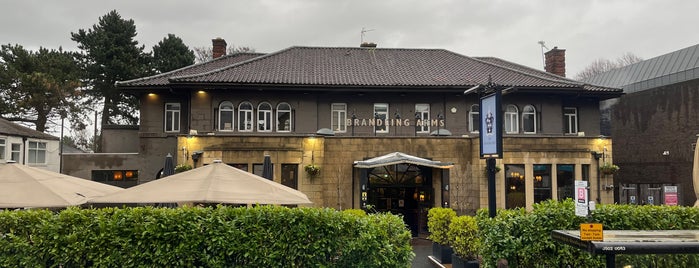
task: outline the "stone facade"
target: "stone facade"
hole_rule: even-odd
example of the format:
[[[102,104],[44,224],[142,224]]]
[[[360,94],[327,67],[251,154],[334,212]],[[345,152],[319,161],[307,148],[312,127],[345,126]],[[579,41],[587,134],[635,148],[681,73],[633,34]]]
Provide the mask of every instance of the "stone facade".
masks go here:
[[[204,151],[197,163],[189,157],[184,163],[199,166],[220,158],[224,163],[253,165],[261,163],[265,154],[269,154],[275,166],[274,180],[281,183],[281,169],[277,167],[282,163],[298,165],[298,189],[308,195],[314,207],[359,208],[359,172],[353,166],[354,162],[394,152],[399,152],[439,161],[454,163],[454,167],[449,170],[451,187],[449,193],[450,206],[466,214],[473,213],[477,209],[487,207],[487,179],[484,173],[485,161],[479,158],[478,139],[469,137],[332,137],[307,136],[285,137],[253,136],[244,137],[200,135],[178,137],[178,148],[186,147],[190,151]],[[531,209],[533,202],[533,164],[575,164],[575,179],[583,179],[582,165],[590,166],[589,180],[591,189],[597,189],[597,163],[590,152],[612,147],[611,140],[601,140],[595,137],[510,137],[503,140],[504,158],[497,161],[497,165],[522,164],[526,165],[526,207]],[[505,208],[505,172],[498,172],[496,176],[497,208]],[[613,176],[600,176],[601,188],[601,203],[613,203],[613,191],[605,190],[604,185],[613,185]],[[443,201],[441,180],[433,180],[434,195],[433,203],[439,206]],[[315,177],[303,172],[303,167],[312,163],[321,167],[321,173]],[[556,174],[552,173],[552,198],[556,200]],[[591,191],[591,200],[597,200],[598,191]],[[611,161],[611,151],[607,151],[607,161]],[[183,163],[184,157],[178,157],[179,163]]]

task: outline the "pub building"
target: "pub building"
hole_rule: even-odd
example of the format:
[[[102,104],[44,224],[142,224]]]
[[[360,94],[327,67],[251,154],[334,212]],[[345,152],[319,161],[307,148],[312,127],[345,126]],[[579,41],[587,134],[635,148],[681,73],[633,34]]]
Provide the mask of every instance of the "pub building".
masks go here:
[[[252,53],[226,54],[225,40],[218,38],[213,40],[214,59],[166,73],[117,83],[119,90],[140,97],[140,124],[136,130],[139,144],[136,165],[140,183],[155,179],[168,153],[174,155],[177,163],[198,167],[218,160],[249,172],[261,174],[264,155],[269,154],[273,163],[273,180],[306,193],[315,207],[358,208],[402,214],[415,235],[426,231],[426,211],[433,207],[451,207],[464,214],[488,207],[485,161],[479,156],[479,94],[463,94],[466,89],[491,82],[508,89],[502,98],[503,125],[503,158],[497,160],[496,188],[497,208],[531,207],[534,203],[549,199],[572,198],[575,180],[589,180],[591,199],[601,203],[613,203],[613,177],[596,172],[602,160],[611,161],[612,140],[600,136],[599,101],[621,96],[621,90],[581,83],[564,77],[565,50],[555,48],[547,53],[547,69],[558,74],[541,71],[494,57],[469,57],[442,49],[377,48],[375,44],[364,44],[359,47],[292,47],[268,54]]]

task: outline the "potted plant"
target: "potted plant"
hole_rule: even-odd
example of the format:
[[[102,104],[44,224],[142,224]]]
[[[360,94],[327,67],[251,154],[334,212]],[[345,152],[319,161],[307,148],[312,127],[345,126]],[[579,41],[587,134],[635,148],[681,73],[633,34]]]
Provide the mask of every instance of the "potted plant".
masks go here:
[[[314,164],[309,164],[305,166],[304,169],[310,177],[313,177],[319,174],[320,170],[320,167]]]
[[[599,167],[600,171],[604,174],[608,175],[616,173],[619,169],[619,167],[609,162],[605,162],[604,164]]]
[[[192,166],[187,164],[180,164],[175,167],[175,172],[178,173],[190,170],[192,169]]]
[[[433,242],[432,252],[432,256],[438,260],[441,264],[448,264],[452,262],[451,257],[453,250],[449,245],[448,231],[452,218],[456,217],[456,212],[450,208],[444,208],[436,207],[429,210],[427,215],[428,219],[427,223],[430,234],[428,238]]]
[[[449,226],[448,234],[449,240],[454,252],[452,256],[452,268],[475,268],[479,267],[478,256],[478,252],[480,248],[481,242],[476,221],[474,217],[468,216],[460,216],[452,219],[452,220]]]

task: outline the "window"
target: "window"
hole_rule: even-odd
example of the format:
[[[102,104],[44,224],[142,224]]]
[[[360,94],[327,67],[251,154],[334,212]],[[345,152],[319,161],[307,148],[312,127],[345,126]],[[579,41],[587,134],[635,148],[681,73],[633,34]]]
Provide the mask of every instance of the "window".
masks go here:
[[[138,179],[138,170],[92,170],[91,175],[93,181],[95,181],[117,186],[124,188],[128,188],[137,185]]]
[[[12,143],[11,146],[11,159],[9,160],[12,160],[16,162],[20,162],[21,150],[21,144],[19,143]]]
[[[564,107],[565,132],[565,134],[577,134],[578,130],[577,115],[577,108],[571,107]]]
[[[331,127],[334,132],[340,132],[342,133],[346,132],[347,124],[346,125],[347,115],[347,105],[344,103],[332,103],[331,106]]]
[[[472,104],[469,113],[469,132],[474,133],[478,133],[480,129],[480,117],[479,112],[480,114],[480,108],[478,104]]]
[[[282,184],[286,186],[294,189],[298,189],[298,164],[282,164],[281,169],[282,167],[281,182]]]
[[[180,132],[180,103],[165,103],[165,132]]]
[[[525,170],[525,166],[520,164],[516,165],[507,164],[509,165],[505,165],[506,187],[505,191],[506,203],[506,209],[517,208],[521,208],[526,206],[526,197]]]
[[[522,116],[522,122],[523,132],[527,134],[532,134],[536,133],[537,124],[536,115],[536,110],[534,106],[530,105],[526,105],[523,109]]]
[[[268,132],[272,130],[271,128],[272,124],[271,120],[272,112],[272,108],[270,104],[266,102],[264,102],[258,105],[258,113],[257,118],[258,122],[257,127],[257,131],[264,132]]]
[[[46,162],[46,145],[48,145],[44,142],[29,141],[28,144],[28,163],[31,164],[45,164]]]
[[[504,122],[505,120],[505,133],[510,134],[517,133],[519,132],[518,125],[518,108],[514,105],[508,105],[506,108],[504,116],[505,117]]]
[[[234,121],[234,108],[233,104],[229,101],[223,101],[219,106],[219,130],[222,131],[233,131]]]
[[[228,165],[239,169],[247,172],[248,170],[248,164],[236,163],[232,164],[228,164]]]
[[[238,110],[238,130],[244,132],[250,132],[252,131],[253,115],[253,107],[251,103],[249,102],[243,102],[239,105]]]
[[[575,165],[569,164],[562,165],[556,165],[557,169],[557,197],[559,201],[563,200],[567,198],[574,198],[575,181],[574,176]]]
[[[4,139],[0,139],[0,160],[5,160],[6,148],[6,140]]]
[[[550,199],[551,199],[551,165],[533,165],[534,173],[534,202],[537,203]]]
[[[374,106],[375,131],[377,133],[388,133],[389,130],[386,121],[388,117],[388,104],[384,103],[375,103]]]
[[[420,118],[420,123],[416,122],[416,126],[417,130],[415,130],[419,133],[429,133],[430,129],[430,105],[428,104],[415,104],[416,119]]]
[[[276,119],[277,127],[276,131],[281,132],[290,132],[292,127],[291,108],[291,107],[288,103],[282,102],[277,105]]]

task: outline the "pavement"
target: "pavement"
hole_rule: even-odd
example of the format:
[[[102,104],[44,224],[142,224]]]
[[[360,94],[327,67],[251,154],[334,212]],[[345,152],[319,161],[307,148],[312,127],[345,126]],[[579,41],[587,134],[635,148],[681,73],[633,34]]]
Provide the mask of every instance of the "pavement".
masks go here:
[[[432,241],[422,237],[413,237],[411,240],[411,244],[413,248],[413,252],[415,253],[415,257],[412,263],[412,268],[426,268],[445,267],[433,262],[435,261],[429,257],[432,253]]]

